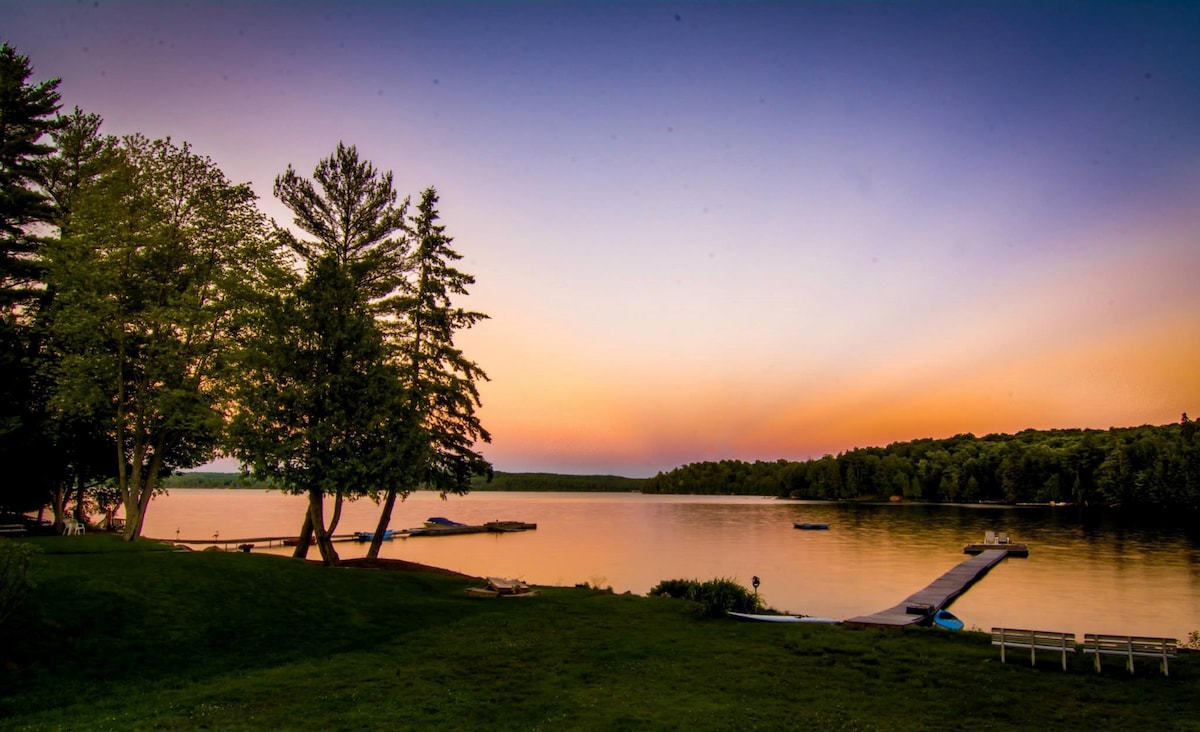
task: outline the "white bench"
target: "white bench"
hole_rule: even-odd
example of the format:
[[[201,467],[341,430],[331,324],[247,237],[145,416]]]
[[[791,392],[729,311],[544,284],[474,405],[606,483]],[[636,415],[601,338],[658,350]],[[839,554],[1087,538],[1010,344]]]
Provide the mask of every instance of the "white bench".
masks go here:
[[[1130,673],[1134,674],[1134,657],[1159,658],[1161,671],[1165,675],[1169,675],[1168,660],[1177,656],[1177,640],[1172,638],[1145,637],[1095,634],[1085,634],[1083,649],[1084,654],[1094,654],[1095,670],[1101,672],[1101,655],[1121,656],[1127,658],[1127,668]]]
[[[1029,649],[1031,665],[1036,665],[1036,654],[1038,650],[1060,654],[1063,671],[1067,670],[1067,654],[1076,652],[1076,640],[1073,634],[1058,632],[1021,629],[992,628],[992,645],[1000,647],[1002,662],[1006,662],[1005,649]]]

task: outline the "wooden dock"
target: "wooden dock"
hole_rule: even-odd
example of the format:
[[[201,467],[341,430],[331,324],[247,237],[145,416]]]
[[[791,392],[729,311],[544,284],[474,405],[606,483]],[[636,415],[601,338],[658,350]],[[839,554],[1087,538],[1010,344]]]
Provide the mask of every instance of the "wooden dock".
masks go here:
[[[450,525],[428,526],[408,529],[405,533],[408,537],[437,536],[480,533],[509,533],[536,529],[538,524],[514,521],[494,521],[479,525]]]
[[[227,539],[223,538],[193,539],[180,538],[170,539],[153,539],[166,543],[184,545],[205,545],[220,546],[227,550],[245,545],[257,546],[261,544],[269,547],[277,545],[284,546],[296,541],[298,537],[294,534],[286,536],[254,537],[248,538],[233,538]],[[358,540],[354,534],[336,534],[331,536],[331,540],[335,542],[345,542]]]
[[[847,619],[842,622],[848,625],[863,627],[902,627],[917,624],[928,620],[938,611],[943,609],[1009,554],[1004,545],[994,545],[953,567],[929,585],[893,607],[871,614]]]

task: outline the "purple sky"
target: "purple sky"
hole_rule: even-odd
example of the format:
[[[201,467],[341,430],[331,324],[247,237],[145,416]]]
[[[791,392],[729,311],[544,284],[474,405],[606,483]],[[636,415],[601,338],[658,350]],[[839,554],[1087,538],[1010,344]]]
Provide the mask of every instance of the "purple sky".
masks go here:
[[[233,180],[252,182],[265,211],[283,225],[289,214],[270,196],[272,179],[290,163],[306,173],[342,139],[394,176],[403,195],[438,186],[445,222],[477,284],[467,305],[493,316],[460,342],[490,374],[481,415],[496,439],[485,451],[499,469],[646,475],[695,460],[805,458],[856,446],[965,432],[1164,423],[1200,405],[1200,4],[1111,2],[737,3],[236,3],[0,2],[0,37],[31,57],[37,79],[61,75],[64,102],[103,115],[107,132],[170,136],[213,158]]]

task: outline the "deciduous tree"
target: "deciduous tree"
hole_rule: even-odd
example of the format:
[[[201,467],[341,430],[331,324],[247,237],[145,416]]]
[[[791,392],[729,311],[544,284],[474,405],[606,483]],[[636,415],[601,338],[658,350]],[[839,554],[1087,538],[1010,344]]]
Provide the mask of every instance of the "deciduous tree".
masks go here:
[[[130,541],[141,534],[147,508],[162,475],[211,460],[224,422],[220,385],[226,354],[276,272],[277,263],[263,217],[248,186],[231,184],[211,161],[192,152],[189,146],[131,135],[118,144],[112,166],[96,180],[81,186],[73,202],[69,229],[48,280],[55,291],[52,329],[63,352],[55,389],[59,402],[106,413],[119,491],[126,515],[125,538]]]

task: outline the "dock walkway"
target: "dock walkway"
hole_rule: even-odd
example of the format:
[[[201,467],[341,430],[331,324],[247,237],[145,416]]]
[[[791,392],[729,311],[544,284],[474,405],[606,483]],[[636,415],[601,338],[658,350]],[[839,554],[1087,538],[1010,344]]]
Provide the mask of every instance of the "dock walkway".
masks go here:
[[[926,620],[961,594],[1008,555],[1008,551],[1001,546],[980,553],[956,565],[926,587],[913,594],[897,605],[873,614],[846,619],[845,624],[864,626],[900,627],[916,624]]]

